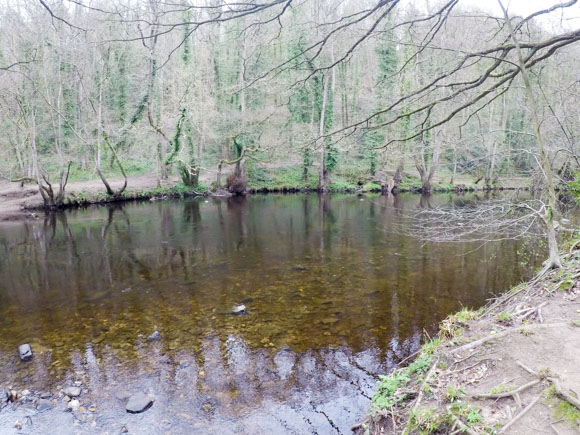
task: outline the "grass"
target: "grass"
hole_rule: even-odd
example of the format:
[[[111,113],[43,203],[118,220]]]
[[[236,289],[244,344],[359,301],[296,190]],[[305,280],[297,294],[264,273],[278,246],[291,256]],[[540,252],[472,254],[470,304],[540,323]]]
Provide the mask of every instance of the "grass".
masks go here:
[[[423,375],[430,369],[433,354],[440,344],[440,340],[436,339],[424,345],[423,350],[415,360],[405,368],[400,369],[393,372],[387,376],[381,376],[377,386],[377,391],[372,399],[371,407],[371,411],[378,411],[382,409],[389,409],[396,405],[405,401],[407,394],[400,390],[413,381],[421,383]]]
[[[505,323],[509,322],[511,320],[511,316],[509,313],[503,312],[497,316],[496,319],[498,322]]]
[[[479,408],[469,405],[464,402],[455,402],[446,412],[442,412],[435,406],[419,409],[415,412],[411,411],[409,422],[412,433],[416,431],[422,434],[447,433],[449,429],[453,424],[454,420],[458,417],[463,420],[471,427],[479,424],[483,422],[483,417]],[[411,433],[407,429],[402,433]]]
[[[442,339],[448,339],[452,340],[461,336],[464,330],[462,326],[466,324],[469,321],[478,319],[482,310],[475,310],[464,307],[458,312],[449,316],[440,323],[439,336]]]
[[[191,188],[180,183],[173,186],[156,187],[148,189],[127,190],[117,197],[111,196],[104,192],[91,193],[84,190],[74,193],[70,193],[65,204],[72,206],[81,205],[102,203],[121,200],[148,199],[157,198],[182,198],[190,196],[194,196],[199,193],[207,191],[209,188],[200,182],[195,188]]]
[[[247,169],[248,187],[255,190],[315,190],[318,186],[318,174],[315,168],[310,168],[306,181],[304,178],[302,168],[299,166],[282,167],[271,170],[253,165]],[[351,173],[338,171],[331,175],[331,183],[329,187],[333,191],[353,191],[357,190],[372,191],[380,191],[381,186],[374,182],[367,182],[369,176],[364,177],[357,171]]]

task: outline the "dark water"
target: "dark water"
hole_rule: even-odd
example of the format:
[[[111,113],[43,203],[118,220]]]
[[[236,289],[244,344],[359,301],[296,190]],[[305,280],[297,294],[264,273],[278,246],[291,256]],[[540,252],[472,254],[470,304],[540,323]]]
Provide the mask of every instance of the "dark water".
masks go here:
[[[425,243],[404,234],[405,214],[412,209],[456,201],[458,206],[474,197],[433,196],[427,199],[412,195],[393,198],[374,196],[270,196],[221,200],[195,200],[132,204],[66,212],[33,222],[4,224],[0,229],[0,387],[55,393],[51,410],[38,413],[31,402],[0,410],[0,433],[11,433],[16,419],[24,423],[24,433],[46,433],[58,426],[58,433],[117,433],[124,426],[132,433],[346,433],[366,413],[378,374],[386,372],[419,347],[424,331],[433,334],[440,319],[463,306],[480,306],[491,293],[505,290],[526,276],[536,263],[516,240],[491,243],[476,251],[473,243]],[[126,414],[122,394],[143,391],[155,397],[154,407],[142,414]],[[57,392],[76,382],[82,385],[81,410],[69,413]],[[36,354],[31,362],[23,363],[18,360],[17,345],[28,341]],[[233,305],[242,302],[249,308],[246,316],[227,314]],[[163,340],[151,343],[146,337],[158,329]]]

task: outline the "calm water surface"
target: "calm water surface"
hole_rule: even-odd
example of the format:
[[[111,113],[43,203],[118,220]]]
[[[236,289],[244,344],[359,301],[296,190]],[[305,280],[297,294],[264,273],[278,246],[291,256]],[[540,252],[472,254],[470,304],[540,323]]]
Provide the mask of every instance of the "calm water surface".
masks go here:
[[[516,240],[491,243],[476,251],[473,243],[425,243],[404,234],[405,215],[415,208],[476,201],[474,196],[358,196],[274,195],[224,200],[187,200],[98,207],[51,215],[36,221],[0,225],[0,389],[46,391],[55,394],[50,410],[37,412],[32,402],[0,409],[0,433],[12,433],[16,419],[24,423],[24,433],[47,433],[58,427],[58,433],[118,433],[124,425],[132,433],[348,433],[368,408],[378,375],[386,372],[419,347],[424,331],[433,334],[440,319],[463,306],[480,306],[491,293],[505,290],[529,274],[536,262]],[[124,396],[139,390],[154,396],[154,406],[143,414],[126,414]],[[61,388],[81,383],[81,410],[71,413],[58,395]],[[28,341],[36,354],[31,362],[19,362],[17,346]],[[248,315],[236,316],[228,313],[235,303],[245,303]],[[151,343],[146,338],[157,329],[163,339]]]

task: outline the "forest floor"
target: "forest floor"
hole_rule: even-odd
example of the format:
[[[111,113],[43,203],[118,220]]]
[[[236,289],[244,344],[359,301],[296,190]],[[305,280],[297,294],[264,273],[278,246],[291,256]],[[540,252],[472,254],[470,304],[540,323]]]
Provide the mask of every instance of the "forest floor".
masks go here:
[[[580,434],[580,311],[580,250],[571,249],[564,257],[564,267],[516,287],[478,311],[464,309],[441,322],[439,336],[425,345],[414,361],[410,365],[382,378],[369,415],[352,429],[359,433],[383,434],[390,433],[468,433],[472,434],[495,433],[520,434]]]

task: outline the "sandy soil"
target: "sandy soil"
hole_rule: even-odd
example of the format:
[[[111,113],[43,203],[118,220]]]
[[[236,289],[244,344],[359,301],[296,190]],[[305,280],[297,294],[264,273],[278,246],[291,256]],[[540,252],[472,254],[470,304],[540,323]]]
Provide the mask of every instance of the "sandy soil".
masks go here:
[[[406,398],[391,411],[385,410],[371,415],[365,422],[372,434],[402,433],[406,426],[415,428],[406,433],[420,433],[416,425],[409,424],[412,409],[419,415],[431,415],[432,422],[439,416],[440,427],[435,433],[479,433],[534,434],[580,434],[580,345],[580,250],[566,255],[565,267],[559,271],[552,271],[535,283],[527,283],[497,299],[472,320],[451,316],[442,323],[440,336],[446,331],[452,331],[443,339],[444,344],[433,354],[429,371],[405,387]],[[473,406],[483,418],[479,423],[469,423],[466,411],[457,411],[458,402],[466,409]],[[357,433],[365,433],[360,424]],[[554,388],[558,382],[561,393]]]

